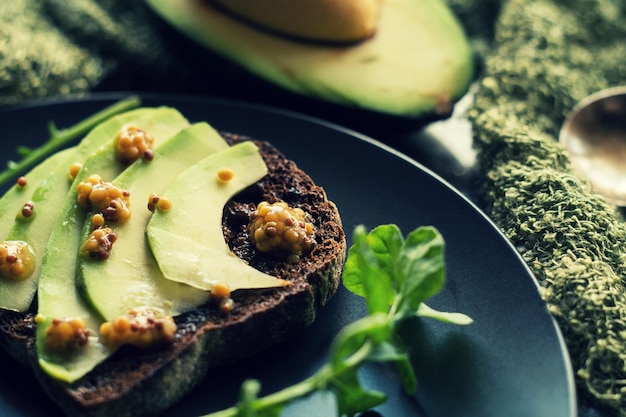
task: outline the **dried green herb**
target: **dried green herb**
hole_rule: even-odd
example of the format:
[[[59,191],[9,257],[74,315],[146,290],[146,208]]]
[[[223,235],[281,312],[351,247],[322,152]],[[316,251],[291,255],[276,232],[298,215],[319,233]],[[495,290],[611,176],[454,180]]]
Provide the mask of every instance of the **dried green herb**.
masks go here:
[[[207,83],[206,74],[194,79],[189,61],[198,57],[181,59],[180,47],[165,35],[161,35],[164,26],[142,0],[12,0],[0,2],[0,105],[9,105],[36,98],[86,94],[95,90],[110,89],[114,90],[161,89],[195,91],[199,89],[198,80]]]
[[[541,284],[542,295],[562,329],[572,360],[580,392],[613,409],[621,416],[626,416],[626,225],[619,211],[594,193],[588,184],[573,173],[566,152],[557,142],[558,130],[571,107],[584,96],[602,88],[626,83],[626,3],[621,0],[508,0],[503,2],[495,28],[492,49],[484,61],[484,69],[469,116],[473,125],[475,146],[478,150],[482,181],[480,195],[485,209],[506,235],[519,249]]]
[[[41,1],[29,0],[0,1],[0,104],[13,104],[29,98],[69,94],[84,93],[94,86],[103,76],[104,72],[101,60],[86,49],[78,46],[69,41],[60,30],[44,17]]]

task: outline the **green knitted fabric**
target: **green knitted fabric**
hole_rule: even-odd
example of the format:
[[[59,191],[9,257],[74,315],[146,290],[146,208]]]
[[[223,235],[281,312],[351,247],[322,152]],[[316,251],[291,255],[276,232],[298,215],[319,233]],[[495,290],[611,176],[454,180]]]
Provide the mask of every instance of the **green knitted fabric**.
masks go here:
[[[618,210],[593,193],[588,184],[573,173],[565,150],[556,142],[560,125],[574,104],[586,95],[602,88],[626,83],[626,3],[621,0],[506,0],[503,4],[495,29],[494,42],[485,62],[474,104],[469,113],[474,128],[474,144],[478,151],[482,182],[480,195],[484,208],[506,235],[518,248],[540,282],[544,298],[563,331],[569,350],[580,391],[626,417],[626,225]]]
[[[168,27],[150,11],[143,0],[13,0],[0,2],[0,105],[15,104],[27,99],[58,96],[77,95],[100,89],[133,90],[147,89],[177,91],[197,91],[198,74],[193,74],[193,56],[187,56],[168,37],[161,35]]]
[[[0,104],[8,104],[31,98],[74,93],[87,91],[104,76],[103,62],[87,50],[72,43],[52,22],[44,17],[43,3],[36,0],[14,0],[0,2]]]

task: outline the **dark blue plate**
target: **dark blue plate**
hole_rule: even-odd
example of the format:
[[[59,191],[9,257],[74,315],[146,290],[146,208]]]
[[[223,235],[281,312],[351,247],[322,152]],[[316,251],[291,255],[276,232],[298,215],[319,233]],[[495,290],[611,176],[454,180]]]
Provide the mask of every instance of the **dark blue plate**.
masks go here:
[[[416,416],[441,417],[502,417],[527,416],[572,417],[576,416],[576,400],[572,373],[562,336],[539,296],[537,283],[518,253],[486,216],[461,194],[424,167],[377,141],[332,124],[286,111],[230,101],[171,96],[143,95],[143,105],[169,105],[177,108],[192,121],[207,121],[216,128],[270,141],[322,185],[340,210],[348,237],[357,223],[371,228],[382,223],[397,223],[405,234],[421,225],[432,225],[439,229],[446,241],[447,282],[444,290],[428,303],[438,309],[462,312],[474,318],[473,325],[462,327],[426,320],[413,322],[404,329],[414,340],[413,359],[419,380],[419,390],[415,396],[405,395],[392,367],[380,366],[366,368],[361,375],[365,384],[388,393],[388,401],[372,414],[388,417]],[[365,314],[365,307],[361,299],[343,289],[319,313],[317,321],[301,336],[234,366],[210,372],[205,381],[168,412],[166,416],[198,416],[235,404],[242,379],[252,377],[261,380],[264,394],[299,381],[314,372],[326,361],[329,342],[342,327]],[[61,128],[72,124],[126,95],[108,94],[73,100],[35,102],[0,110],[0,136],[5,150],[10,150],[20,144],[35,146],[47,138],[46,126],[51,119]],[[62,414],[38,385],[30,371],[20,368],[0,354],[0,416],[54,416]],[[335,416],[332,396],[317,395],[288,406],[284,416]],[[7,151],[2,156],[8,160],[12,155]]]

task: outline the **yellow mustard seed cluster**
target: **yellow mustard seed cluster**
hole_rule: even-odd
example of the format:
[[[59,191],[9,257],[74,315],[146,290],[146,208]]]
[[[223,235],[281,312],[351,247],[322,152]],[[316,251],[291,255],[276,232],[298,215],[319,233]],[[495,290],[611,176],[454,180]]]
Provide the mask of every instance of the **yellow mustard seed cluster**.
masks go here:
[[[130,207],[130,193],[117,187],[113,184],[105,181],[97,174],[93,174],[85,180],[79,183],[77,187],[77,201],[82,207],[94,209],[96,211],[100,211],[106,221],[117,223],[122,223],[128,220],[131,216]]]
[[[72,350],[78,348],[87,344],[89,339],[89,330],[81,318],[55,318],[45,332],[45,342],[47,347],[53,350],[60,351]]]
[[[132,345],[141,348],[147,348],[159,345],[168,344],[174,341],[175,334],[177,327],[172,317],[164,314],[161,310],[150,308],[134,308],[127,314],[116,318],[112,321],[103,323],[100,328],[100,335],[103,343],[114,346],[127,345]]]
[[[281,201],[271,204],[264,201],[259,203],[256,209],[251,215],[251,220],[249,228],[251,241],[259,251],[267,253],[271,252],[278,257],[292,261],[297,261],[301,256],[310,252],[315,244],[313,224],[306,221],[306,214],[301,208],[292,208],[286,203]]]
[[[116,158],[123,164],[129,164],[139,159],[152,160],[154,157],[153,144],[154,146],[154,138],[148,132],[133,125],[127,125],[118,134],[115,139],[115,150]]]
[[[36,264],[35,257],[33,250],[26,242],[20,241],[4,241],[0,243],[0,276],[7,279],[19,281],[28,278],[33,272]]]
[[[105,227],[96,227],[91,233],[80,249],[80,255],[84,257],[102,260],[108,259],[112,250],[112,246],[117,239],[117,235],[111,228]]]

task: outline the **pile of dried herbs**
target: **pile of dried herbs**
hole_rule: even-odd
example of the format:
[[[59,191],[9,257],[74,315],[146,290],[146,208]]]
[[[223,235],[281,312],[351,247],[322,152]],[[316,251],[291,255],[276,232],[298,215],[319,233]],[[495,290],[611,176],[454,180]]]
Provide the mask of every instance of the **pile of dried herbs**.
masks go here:
[[[561,327],[569,349],[580,393],[613,410],[617,415],[626,416],[626,224],[617,209],[594,194],[588,185],[574,174],[565,151],[557,142],[558,129],[573,105],[587,94],[606,87],[626,84],[626,3],[622,0],[503,0],[495,28],[493,43],[485,61],[474,104],[469,113],[474,132],[474,144],[478,151],[482,181],[480,195],[485,210],[518,248],[540,282],[544,299]]]

